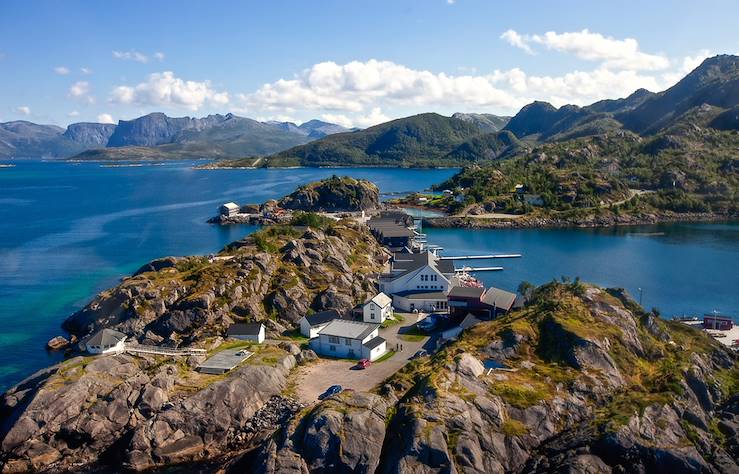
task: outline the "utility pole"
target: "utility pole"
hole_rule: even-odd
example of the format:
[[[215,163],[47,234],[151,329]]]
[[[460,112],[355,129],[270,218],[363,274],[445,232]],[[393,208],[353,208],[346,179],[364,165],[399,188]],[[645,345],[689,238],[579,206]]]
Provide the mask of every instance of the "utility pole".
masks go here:
[[[642,306],[642,302],[643,290],[642,288],[638,288],[639,294],[639,305]]]

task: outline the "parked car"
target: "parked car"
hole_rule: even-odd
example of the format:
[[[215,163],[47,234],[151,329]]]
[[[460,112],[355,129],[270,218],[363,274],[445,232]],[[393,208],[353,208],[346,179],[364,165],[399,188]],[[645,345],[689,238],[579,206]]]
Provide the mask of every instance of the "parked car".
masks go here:
[[[322,394],[318,396],[319,400],[322,400],[336,394],[341,392],[343,388],[339,385],[332,385]]]
[[[410,358],[413,359],[414,359],[426,356],[428,355],[428,352],[425,350],[419,350]]]
[[[370,360],[365,358],[358,361],[357,366],[357,368],[361,369],[365,369],[371,365],[372,364]]]

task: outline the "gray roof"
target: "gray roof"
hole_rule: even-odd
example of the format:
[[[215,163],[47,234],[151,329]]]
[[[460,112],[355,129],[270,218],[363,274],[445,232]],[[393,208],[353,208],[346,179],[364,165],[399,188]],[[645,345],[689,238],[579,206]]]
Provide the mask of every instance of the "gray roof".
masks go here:
[[[125,340],[127,336],[120,332],[110,329],[106,328],[101,330],[96,333],[87,341],[86,345],[97,346],[112,346],[116,344],[121,340]]]
[[[262,323],[236,323],[231,325],[228,329],[227,334],[228,336],[249,335],[255,336],[259,334],[262,327]]]
[[[418,300],[433,299],[442,300],[446,300],[446,294],[441,291],[434,291],[412,290],[395,293],[398,296],[413,300],[413,299]]]
[[[324,329],[320,331],[320,335],[324,335],[342,337],[352,339],[357,339],[362,340],[370,334],[380,326],[379,324],[373,324],[356,321],[344,320],[337,319],[330,322]]]
[[[385,342],[385,339],[379,336],[378,336],[365,343],[364,346],[370,350],[374,349],[380,345]]]
[[[332,309],[315,313],[310,315],[306,315],[305,317],[311,327],[327,323],[333,320],[337,319],[341,319],[340,313],[336,310]]]
[[[482,320],[478,318],[471,314],[467,314],[467,315],[459,325],[462,329],[466,329],[470,327],[472,327],[482,322]]]
[[[393,254],[393,261],[392,266],[393,272],[402,272],[399,274],[405,274],[409,272],[414,271],[427,265],[434,267],[444,274],[450,274],[455,272],[454,265],[452,260],[442,260],[435,256],[431,252],[411,253],[404,253],[398,252]]]
[[[470,287],[455,286],[450,289],[448,296],[450,297],[473,298],[480,299],[485,291],[484,288]]]
[[[496,288],[492,287],[487,289],[481,300],[487,304],[507,311],[510,310],[514,303],[516,298],[516,294]]]

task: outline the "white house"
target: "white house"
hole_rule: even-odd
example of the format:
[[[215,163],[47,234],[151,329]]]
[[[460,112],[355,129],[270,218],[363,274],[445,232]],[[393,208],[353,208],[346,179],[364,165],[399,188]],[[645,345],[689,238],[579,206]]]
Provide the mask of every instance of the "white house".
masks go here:
[[[251,341],[258,343],[261,343],[265,340],[266,334],[265,326],[261,323],[237,323],[232,325],[228,328],[227,337]]]
[[[320,331],[317,337],[310,341],[310,346],[316,353],[331,357],[375,360],[383,355],[387,351],[385,339],[379,336],[379,324],[373,324],[355,321],[337,319],[332,321]]]
[[[240,208],[235,202],[229,202],[222,205],[219,209],[219,213],[224,216],[232,216],[240,212]]]
[[[393,294],[412,291],[421,292],[447,292],[455,283],[455,270],[452,260],[443,260],[429,251],[420,253],[395,253],[392,260],[390,273],[381,276],[379,282],[380,290],[386,294]]]
[[[320,312],[305,316],[299,320],[300,331],[302,335],[311,339],[316,338],[322,329],[326,327],[330,322],[336,319],[341,319],[341,316],[339,312],[335,310],[329,310]]]
[[[114,330],[105,328],[99,331],[86,341],[85,346],[88,353],[95,354],[118,354],[124,352],[125,346],[126,335]]]
[[[369,323],[383,323],[388,317],[392,316],[392,299],[384,293],[380,292],[370,300],[363,306],[363,321]]]

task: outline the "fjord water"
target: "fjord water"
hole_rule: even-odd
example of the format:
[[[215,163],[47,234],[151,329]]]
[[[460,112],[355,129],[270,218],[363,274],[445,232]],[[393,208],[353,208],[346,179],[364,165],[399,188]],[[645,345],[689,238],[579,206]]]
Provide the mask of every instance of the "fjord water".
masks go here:
[[[61,357],[59,353],[48,353],[43,349],[49,338],[62,333],[60,325],[64,318],[87,303],[96,293],[113,285],[148,261],[163,256],[213,253],[254,230],[252,226],[219,227],[205,223],[220,204],[231,200],[241,203],[258,203],[292,192],[298,185],[335,174],[349,175],[373,180],[384,193],[421,190],[452,175],[456,170],[320,169],[254,170],[195,170],[190,162],[140,166],[110,167],[96,163],[75,163],[20,161],[13,168],[0,168],[0,335],[0,391]]]
[[[22,161],[12,168],[0,168],[0,385],[0,391],[62,356],[44,351],[46,340],[60,333],[61,320],[89,301],[97,292],[111,286],[149,260],[163,256],[213,253],[255,229],[250,226],[217,227],[205,223],[220,203],[231,200],[242,203],[259,202],[290,193],[297,185],[339,173],[372,180],[386,193],[421,190],[450,176],[455,170],[356,169],[194,170],[189,162],[112,168],[98,163],[71,163]],[[494,261],[507,269],[501,272],[479,274],[487,284],[514,290],[523,279],[539,284],[565,274],[603,285],[625,287],[638,297],[637,288],[642,287],[645,307],[658,306],[664,314],[700,313],[717,309],[736,317],[739,307],[739,226],[732,224],[678,224],[662,226],[589,230],[506,230],[426,229],[430,242],[445,247],[447,255],[522,252],[522,259]]]

